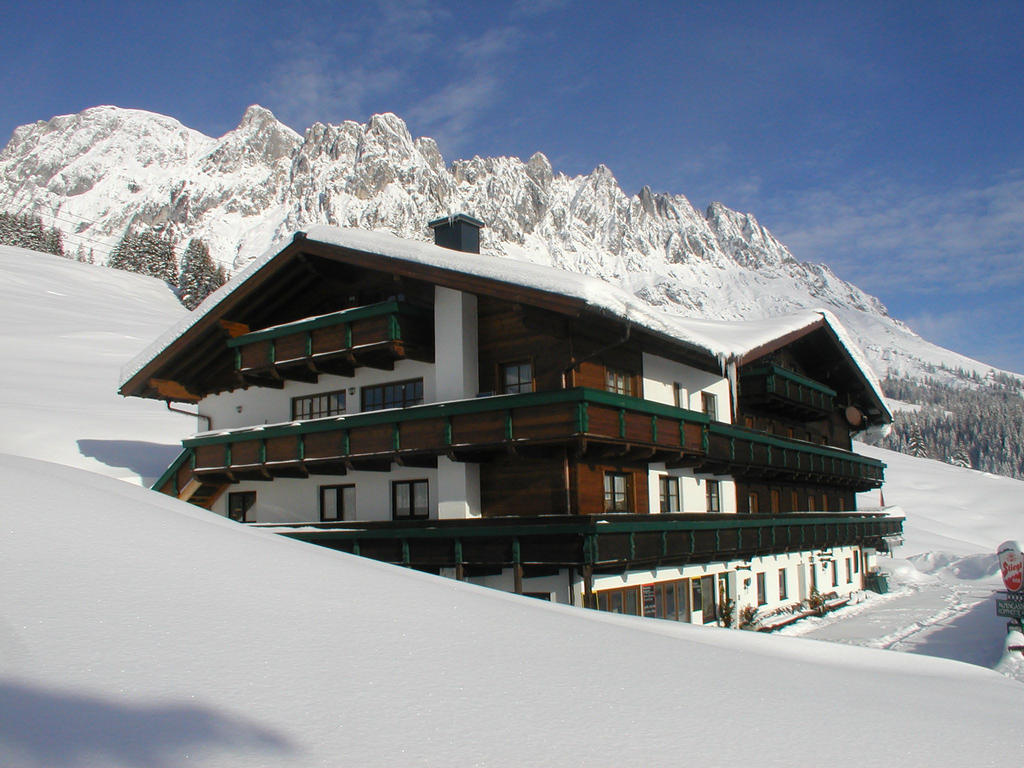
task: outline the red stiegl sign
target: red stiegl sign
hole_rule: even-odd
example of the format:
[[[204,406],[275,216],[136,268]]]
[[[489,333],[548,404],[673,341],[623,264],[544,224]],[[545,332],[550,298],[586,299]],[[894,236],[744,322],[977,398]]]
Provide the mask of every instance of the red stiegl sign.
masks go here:
[[[1007,590],[1011,592],[1019,592],[1024,584],[1024,554],[1019,543],[1015,541],[1007,541],[1000,545],[997,551],[1003,580]]]

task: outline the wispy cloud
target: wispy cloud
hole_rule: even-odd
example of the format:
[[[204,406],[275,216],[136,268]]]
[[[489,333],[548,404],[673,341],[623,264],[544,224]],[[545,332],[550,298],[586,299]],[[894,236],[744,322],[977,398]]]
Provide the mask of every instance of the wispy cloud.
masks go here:
[[[410,121],[417,132],[434,137],[447,155],[465,150],[474,131],[488,116],[488,109],[499,102],[503,83],[516,71],[516,57],[527,35],[522,25],[500,21],[481,32],[471,34],[452,22],[451,12],[443,4],[421,0],[380,0],[361,14],[352,16],[341,31],[307,33],[312,39],[290,40],[281,47],[282,55],[274,70],[268,74],[266,85],[272,107],[283,120],[299,130],[318,120],[364,119],[374,112],[395,111]]]
[[[828,189],[792,194],[768,205],[774,230],[800,259],[827,262],[845,276],[869,291],[891,288],[917,293],[978,293],[1011,285],[1024,285],[1024,172],[1016,171],[984,184],[933,190],[901,186],[868,176]]]

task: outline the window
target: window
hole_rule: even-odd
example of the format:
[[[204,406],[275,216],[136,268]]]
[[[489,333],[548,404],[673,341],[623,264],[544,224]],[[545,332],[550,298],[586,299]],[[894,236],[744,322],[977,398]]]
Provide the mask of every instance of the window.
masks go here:
[[[748,512],[751,514],[757,514],[759,511],[759,497],[757,492],[751,491],[748,495]]]
[[[500,382],[501,392],[509,394],[530,392],[534,391],[532,363],[528,362],[519,362],[521,363],[503,364],[500,368]]]
[[[629,473],[606,472],[604,476],[604,512],[609,513],[627,513],[631,511],[630,496],[630,477]]]
[[[779,593],[779,599],[784,600],[788,599],[788,594],[787,573],[785,568],[781,568],[778,573]]]
[[[343,414],[346,409],[346,394],[344,390],[292,398],[291,419],[296,420],[312,419]]]
[[[821,511],[829,511],[829,502],[827,494],[821,494]]]
[[[662,476],[659,478],[660,498],[660,510],[662,514],[673,513],[677,513],[680,511],[679,488],[679,483],[678,478],[669,476]]]
[[[392,511],[393,519],[427,518],[429,514],[428,480],[414,480],[410,481],[392,481]]]
[[[790,495],[791,507],[790,511],[794,512],[799,511],[799,498],[798,494],[796,490],[792,490]]]
[[[233,520],[240,522],[252,522],[248,513],[254,507],[256,500],[256,491],[248,491],[246,492],[230,492],[228,498],[228,517]]]
[[[762,606],[767,603],[766,590],[766,574],[762,572],[756,574],[757,602],[758,606]]]
[[[423,402],[423,381],[421,377],[420,379],[370,386],[365,386],[361,388],[362,410],[367,411],[412,406]]]
[[[720,500],[720,484],[718,480],[705,480],[706,498],[706,511],[709,513],[718,513],[721,511]]]
[[[831,564],[832,580],[832,587],[838,587],[839,580],[838,571],[838,561],[832,560]]]
[[[845,561],[846,583],[853,583],[853,573],[852,558],[846,558]]]
[[[771,514],[779,514],[781,505],[781,495],[779,489],[774,489],[770,491],[770,508]]]
[[[355,519],[355,485],[332,485],[320,486],[320,520],[325,521]]]
[[[673,402],[676,407],[684,408],[688,408],[687,394],[685,389],[682,384],[678,382],[674,382],[673,387]]]
[[[693,612],[702,611],[703,609],[703,600],[702,583],[700,578],[694,578],[692,581],[692,594],[691,607]]]
[[[705,392],[701,392],[702,407],[702,411],[712,419],[717,420],[718,416],[717,401],[717,397],[713,394]]]
[[[807,511],[813,512],[816,511],[816,507],[815,498],[812,494],[808,493],[807,498]]]
[[[635,394],[634,390],[633,375],[623,371],[611,368],[606,368],[606,390],[615,393],[623,395],[632,396]]]
[[[857,575],[860,571],[860,559],[855,552],[853,559],[853,572]]]

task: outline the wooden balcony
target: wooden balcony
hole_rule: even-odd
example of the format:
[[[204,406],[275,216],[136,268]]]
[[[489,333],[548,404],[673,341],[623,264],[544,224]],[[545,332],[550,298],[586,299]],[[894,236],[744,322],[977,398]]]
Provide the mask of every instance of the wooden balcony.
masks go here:
[[[739,397],[741,409],[774,413],[805,421],[820,419],[830,414],[835,408],[836,392],[823,384],[774,365],[770,364],[742,371],[739,378]]]
[[[703,429],[708,420],[703,414],[586,388],[497,396],[233,430],[186,440],[184,445],[193,451],[192,473],[212,481],[256,480],[322,474],[344,474],[351,470],[388,471],[392,462],[409,466],[435,466],[440,454],[458,461],[482,462],[497,454],[543,455],[555,448],[570,447],[574,455],[598,458],[613,456],[620,460],[695,462],[703,452]]]
[[[546,516],[451,520],[270,524],[262,526],[292,538],[421,570],[455,569],[459,575],[511,567],[525,569],[526,575],[548,573],[564,567],[588,568],[596,573],[748,558],[765,554],[815,550],[851,545],[883,548],[883,539],[902,535],[903,518],[877,513],[800,513],[774,516],[715,514]]]
[[[433,358],[433,320],[430,311],[396,301],[387,302],[346,310],[247,333],[228,340],[227,344],[234,352],[234,368],[244,384],[282,388],[284,380],[315,382],[321,372],[351,377],[357,367],[364,366],[387,370],[393,369],[395,361],[408,358],[430,362]]]
[[[691,467],[702,473],[846,486],[861,491],[881,485],[885,464],[844,450],[774,436],[709,420],[705,414],[589,388],[497,396],[246,428],[198,436],[183,442],[190,454],[153,487],[174,494],[194,480],[209,484],[326,474],[343,474],[353,470],[388,471],[393,463],[410,466],[434,466],[441,454],[457,461],[483,462],[499,454],[542,456],[568,449],[573,457],[592,460],[664,462],[671,467]]]
[[[777,437],[753,430],[713,421],[708,428],[706,457],[699,470],[715,474],[729,474],[739,478],[751,480],[784,480],[848,486],[857,492],[880,487],[884,480],[884,463],[845,450],[792,439]]]

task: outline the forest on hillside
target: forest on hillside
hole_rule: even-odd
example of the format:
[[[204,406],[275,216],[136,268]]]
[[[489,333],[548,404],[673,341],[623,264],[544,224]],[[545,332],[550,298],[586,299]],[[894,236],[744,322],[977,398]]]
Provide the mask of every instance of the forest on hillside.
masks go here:
[[[887,397],[920,407],[895,412],[892,432],[878,443],[883,447],[920,457],[932,458],[949,463],[1024,480],[1024,382],[1011,375],[994,373],[985,378],[963,374],[961,387],[929,380],[923,382],[888,377],[882,384]]]

